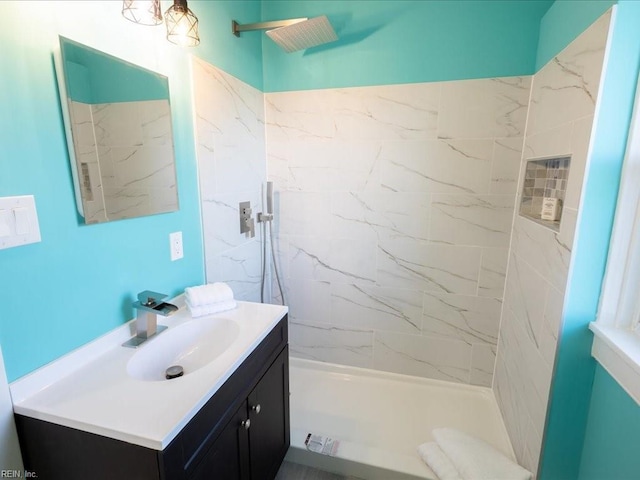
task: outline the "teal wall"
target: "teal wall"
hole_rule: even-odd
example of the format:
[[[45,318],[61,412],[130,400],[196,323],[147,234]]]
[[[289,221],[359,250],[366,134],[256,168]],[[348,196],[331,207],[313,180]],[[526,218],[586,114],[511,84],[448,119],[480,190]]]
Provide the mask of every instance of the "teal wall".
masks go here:
[[[616,0],[557,0],[543,17],[540,26],[540,33],[536,59],[536,72],[570,43],[607,10],[613,5],[617,3]]]
[[[186,287],[204,282],[203,254],[192,118],[188,55],[193,53],[216,65],[223,65],[236,76],[254,85],[262,85],[261,39],[247,39],[231,45],[230,24],[233,17],[245,19],[260,17],[260,2],[189,2],[201,21],[202,48],[184,49],[165,42],[162,27],[136,26],[120,16],[121,2],[75,2],[72,11],[65,2],[4,2],[0,4],[0,136],[0,196],[35,195],[42,242],[0,251],[0,338],[8,376],[11,381],[128,321],[135,314],[130,306],[137,292],[147,289],[176,294]],[[180,208],[178,212],[87,226],[80,224],[77,215],[53,64],[52,55],[59,34],[101,50],[116,51],[142,61],[152,58],[169,74]],[[183,231],[185,259],[170,262],[168,234],[175,231]]]
[[[263,35],[264,65],[264,88],[265,92],[406,83],[534,74],[540,19],[552,2],[548,1],[439,0],[423,1],[341,1],[326,0],[286,1],[268,0],[263,3],[263,21],[327,14],[339,37],[337,42],[299,52],[287,54],[265,35],[257,32],[242,33],[242,38]]]
[[[601,211],[599,215],[608,221],[601,224],[609,227],[615,199],[615,185],[624,153],[632,113],[636,84],[640,70],[640,2],[633,0],[619,0],[617,18],[601,109],[601,120],[596,140],[599,168],[589,176],[590,183],[594,184],[590,197],[592,210]],[[592,391],[579,478],[589,480],[605,478],[613,480],[632,480],[640,477],[640,406],[626,394],[613,378],[601,367],[597,365]],[[584,221],[598,221],[598,216],[594,215]],[[585,234],[595,236],[595,226]],[[600,249],[592,248],[600,257],[603,245]]]
[[[64,60],[64,72],[65,84],[67,91],[67,97],[73,100],[87,104],[92,104],[94,103],[91,85],[91,81],[89,69],[85,65],[69,60]]]
[[[588,330],[588,323],[595,320],[605,266],[619,183],[619,178],[625,151],[639,68],[640,54],[640,33],[637,28],[640,21],[640,2],[621,0],[618,5],[608,63],[601,89],[598,114],[594,128],[591,159],[583,189],[581,212],[573,252],[572,266],[565,301],[563,325],[556,360],[556,366],[542,455],[540,479],[606,478],[614,480],[622,477],[609,476],[593,477],[591,469],[595,463],[615,467],[616,459],[606,455],[615,439],[608,436],[608,430],[598,430],[606,413],[599,410],[602,405],[601,399],[610,385],[604,372],[598,373],[599,381],[593,382],[596,363],[590,355],[593,335]],[[570,29],[568,5],[581,10],[581,2],[566,2],[562,1],[563,16],[557,16],[553,6],[546,15],[554,16],[557,29]],[[632,438],[620,436],[619,442],[638,441],[640,430]],[[625,400],[618,405],[629,413]],[[608,447],[596,453],[595,445]],[[586,462],[580,471],[581,457]],[[594,17],[599,14],[599,10],[593,10]],[[547,22],[545,28],[550,29],[551,22]],[[610,403],[615,404],[622,395]],[[589,405],[593,394],[594,403]],[[610,418],[616,420],[617,413]]]
[[[257,0],[189,0],[188,5],[199,19],[201,27],[201,44],[190,52],[245,82],[259,90],[263,90],[263,62],[262,39],[259,34],[251,35],[245,35],[239,38],[231,33],[231,25],[233,20],[243,23],[251,23],[260,21],[262,8],[262,2]],[[168,7],[173,1],[163,0],[164,8]]]
[[[168,78],[122,60],[65,38],[61,38],[61,50],[66,87],[68,97],[76,101],[91,104],[159,100],[169,98]]]
[[[151,289],[177,294],[186,286],[204,282],[199,204],[187,56],[193,53],[262,91],[277,91],[532,74],[561,50],[614,2],[558,0],[545,15],[551,1],[446,1],[200,1],[188,2],[200,20],[202,44],[194,49],[182,49],[166,44],[162,30],[156,30],[154,43],[139,43],[138,36],[150,36],[148,28],[129,25],[119,15],[119,2],[112,2],[116,15],[95,15],[84,1],[71,13],[51,2],[0,2],[0,132],[0,196],[34,194],[37,204],[43,242],[1,251],[0,301],[0,338],[9,380],[13,380],[122,324],[134,316],[130,304],[137,291]],[[602,479],[602,472],[615,472],[621,480],[640,469],[639,455],[622,458],[615,445],[639,445],[639,408],[591,358],[587,325],[595,316],[617,188],[638,69],[640,2],[620,0],[610,67],[605,82],[591,168],[586,184],[560,346],[541,473],[543,479],[576,478],[581,457],[580,479]],[[51,54],[59,33],[94,47],[108,39],[142,58],[146,53],[161,58],[170,80],[181,211],[85,227],[78,221]],[[248,32],[237,38],[230,34],[231,19],[242,23],[327,13],[341,38],[335,44],[287,55],[260,32]],[[182,230],[186,257],[178,262],[169,262],[168,233]]]
[[[639,477],[640,463],[640,407],[601,366],[596,366],[590,411],[580,473],[580,480],[634,480]]]

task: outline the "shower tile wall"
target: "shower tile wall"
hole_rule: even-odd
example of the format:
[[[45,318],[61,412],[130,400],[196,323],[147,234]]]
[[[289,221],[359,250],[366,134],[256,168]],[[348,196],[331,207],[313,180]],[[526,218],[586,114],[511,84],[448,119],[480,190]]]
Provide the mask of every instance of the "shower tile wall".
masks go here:
[[[277,93],[266,94],[268,180],[275,181],[277,250],[290,312],[290,349],[294,356],[464,383],[491,386],[510,237],[530,86],[530,76],[475,80]]]
[[[264,111],[263,93],[205,62],[192,57],[193,90],[197,149],[204,241],[206,277],[208,283],[225,280],[230,286],[238,300],[260,301],[260,255],[261,247],[259,231],[256,224],[256,237],[250,238],[239,232],[239,202],[250,200],[254,214],[261,210],[262,186],[266,179]]]
[[[176,180],[173,153],[170,106],[166,100],[90,104],[74,101],[69,102],[71,121],[74,127],[73,141],[78,162],[85,166],[77,172],[83,179],[83,201],[85,221],[89,223],[147,215],[151,212],[163,212],[177,210]],[[114,122],[114,118],[128,120]],[[172,191],[174,195],[167,195],[167,191]]]
[[[571,164],[560,228],[557,232],[518,215],[514,222],[511,254],[508,270],[495,374],[494,388],[518,461],[534,473],[537,469],[545,422],[548,398],[554,363],[577,215],[602,67],[610,17],[608,12],[534,76],[524,152],[522,174],[527,159],[572,155]]]

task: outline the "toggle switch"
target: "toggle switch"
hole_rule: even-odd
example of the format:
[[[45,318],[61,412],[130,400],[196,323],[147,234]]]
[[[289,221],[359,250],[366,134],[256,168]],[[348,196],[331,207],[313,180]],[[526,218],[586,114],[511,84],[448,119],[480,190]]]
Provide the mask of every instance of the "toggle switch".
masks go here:
[[[40,242],[41,238],[34,195],[24,195],[26,196],[0,197],[0,249],[4,249]]]
[[[13,209],[13,213],[15,222],[15,229],[16,235],[26,235],[30,232],[29,210],[25,207],[19,207]]]

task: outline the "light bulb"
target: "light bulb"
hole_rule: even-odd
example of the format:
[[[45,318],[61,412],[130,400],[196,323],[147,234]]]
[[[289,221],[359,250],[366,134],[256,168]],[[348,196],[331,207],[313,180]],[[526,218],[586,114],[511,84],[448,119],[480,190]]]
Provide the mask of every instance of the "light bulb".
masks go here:
[[[155,26],[162,23],[162,14],[159,0],[123,0],[122,15],[127,19],[138,24],[150,26]]]
[[[197,46],[200,42],[198,31],[198,19],[187,6],[186,0],[174,0],[174,4],[165,12],[167,32],[167,40],[181,46]]]

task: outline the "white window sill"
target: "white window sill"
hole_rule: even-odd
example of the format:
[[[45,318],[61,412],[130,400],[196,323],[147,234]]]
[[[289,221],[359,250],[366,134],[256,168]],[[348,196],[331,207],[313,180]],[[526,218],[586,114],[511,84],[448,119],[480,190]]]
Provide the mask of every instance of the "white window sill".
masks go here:
[[[592,355],[635,401],[640,405],[640,337],[627,330],[603,325],[594,322],[588,327],[595,334],[592,349]]]

